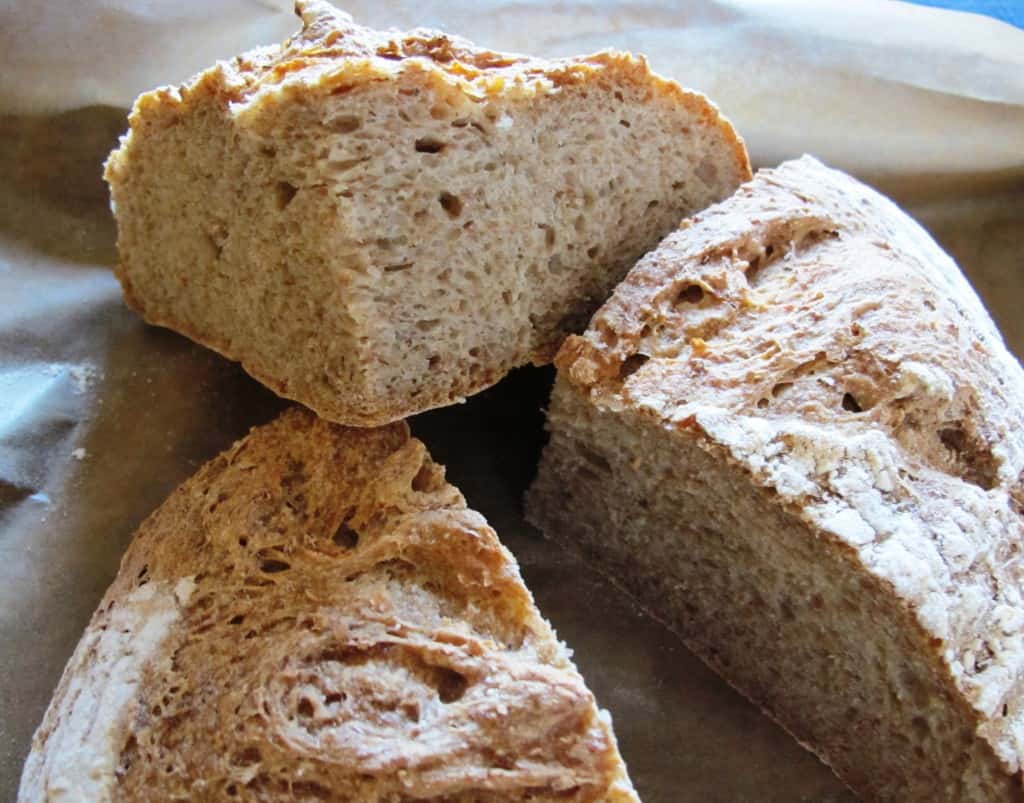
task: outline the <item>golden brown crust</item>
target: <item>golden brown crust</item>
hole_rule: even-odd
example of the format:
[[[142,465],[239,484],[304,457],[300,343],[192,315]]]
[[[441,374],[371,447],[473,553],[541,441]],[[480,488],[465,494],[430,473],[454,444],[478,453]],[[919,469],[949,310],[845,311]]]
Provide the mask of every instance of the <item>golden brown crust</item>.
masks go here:
[[[358,431],[331,425],[296,407],[243,439],[181,486],[141,527],[65,674],[38,733],[22,781],[21,800],[51,799],[77,789],[91,799],[388,800],[635,800],[609,726],[520,579],[515,561],[402,424]]]

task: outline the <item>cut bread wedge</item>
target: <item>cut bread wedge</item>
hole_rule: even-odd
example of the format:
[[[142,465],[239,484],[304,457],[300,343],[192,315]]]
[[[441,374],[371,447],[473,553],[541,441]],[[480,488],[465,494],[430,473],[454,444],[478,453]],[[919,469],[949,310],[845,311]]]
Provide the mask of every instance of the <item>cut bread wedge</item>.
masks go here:
[[[866,801],[1022,801],[1021,760],[1024,749],[1024,565],[1021,558],[1024,451],[1024,375],[962,273],[921,228],[889,201],[850,178],[806,157],[760,173],[728,200],[687,221],[637,264],[581,337],[569,338],[557,357],[558,377],[548,417],[551,438],[528,500],[528,515],[551,537],[581,551],[678,633],[707,663],[826,761]]]
[[[178,88],[162,88],[139,97],[130,118],[130,130],[105,166],[118,226],[119,276],[127,301],[150,322],[175,329],[237,361],[280,395],[300,401],[329,420],[352,425],[378,425],[461,399],[493,384],[516,365],[549,361],[566,333],[579,330],[629,268],[685,216],[727,196],[750,175],[746,151],[733,128],[706,99],[652,73],[644,59],[613,51],[559,62],[495,53],[439,31],[381,32],[361,27],[323,1],[299,0],[303,29],[292,39],[216,65]]]
[[[346,430],[296,408],[240,441],[189,479],[142,525],[70,662],[35,738],[21,781],[19,800],[148,801],[152,800],[375,801],[637,801],[609,725],[551,628],[537,610],[512,557],[401,423],[371,430]]]

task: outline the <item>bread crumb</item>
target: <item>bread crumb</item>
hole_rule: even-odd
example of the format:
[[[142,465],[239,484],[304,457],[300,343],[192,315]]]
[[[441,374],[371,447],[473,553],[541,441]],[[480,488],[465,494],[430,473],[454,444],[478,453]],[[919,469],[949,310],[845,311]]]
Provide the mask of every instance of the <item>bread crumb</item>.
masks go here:
[[[88,453],[86,449],[81,447],[73,450],[71,454],[73,458],[80,461],[85,459]]]
[[[550,362],[559,343],[592,314],[631,265],[684,217],[729,195],[750,173],[743,142],[708,100],[652,73],[644,59],[623,53],[553,61],[490,51],[435,31],[375,32],[317,0],[303,0],[303,29],[280,45],[267,46],[210,67],[177,90],[163,87],[141,95],[126,134],[104,168],[118,218],[122,282],[134,307],[243,364],[277,394],[300,401],[328,420],[363,427],[390,422],[484,391],[515,366]],[[206,304],[215,276],[239,287],[237,304]],[[182,176],[180,154],[188,150],[190,180],[169,186],[168,176]],[[340,281],[347,287],[336,314],[324,315]],[[190,281],[179,281],[181,264],[194,265]],[[292,350],[311,332],[316,348]],[[226,113],[208,118],[209,102]],[[360,266],[373,266],[370,280]]]

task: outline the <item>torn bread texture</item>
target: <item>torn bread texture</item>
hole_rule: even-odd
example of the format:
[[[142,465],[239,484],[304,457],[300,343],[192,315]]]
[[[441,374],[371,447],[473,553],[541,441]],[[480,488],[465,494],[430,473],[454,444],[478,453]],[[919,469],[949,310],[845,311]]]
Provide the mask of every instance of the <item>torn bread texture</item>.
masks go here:
[[[556,359],[559,371],[549,416],[550,437],[527,512],[550,536],[585,552],[680,634],[694,651],[819,755],[864,799],[886,801],[1020,801],[1024,736],[1024,571],[1021,560],[1024,447],[1024,376],[962,273],[921,228],[884,197],[807,156],[760,173],[728,200],[687,221],[637,264],[581,337],[570,337]]]
[[[685,216],[727,196],[750,175],[746,151],[731,126],[706,99],[652,73],[644,59],[613,51],[559,62],[497,53],[437,31],[381,32],[358,26],[327,3],[298,2],[303,28],[293,39],[218,64],[177,88],[161,88],[139,97],[129,119],[130,130],[105,166],[118,226],[119,276],[127,301],[152,323],[170,327],[242,363],[247,371],[281,395],[298,400],[331,421],[362,426],[383,424],[422,410],[454,403],[497,382],[509,369],[531,362],[548,362],[567,332],[579,330],[629,268]]]
[[[436,801],[637,801],[609,725],[552,629],[540,616],[512,558],[480,515],[467,506],[403,423],[367,430],[346,430],[296,408],[244,438],[189,479],[142,525],[73,657],[33,742],[20,787],[20,801],[267,800]]]

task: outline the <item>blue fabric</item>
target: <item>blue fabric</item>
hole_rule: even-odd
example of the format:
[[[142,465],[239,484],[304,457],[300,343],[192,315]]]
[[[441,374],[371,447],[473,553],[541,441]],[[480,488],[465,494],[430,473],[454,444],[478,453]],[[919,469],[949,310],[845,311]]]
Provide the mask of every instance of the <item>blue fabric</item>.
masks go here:
[[[1024,28],[1024,0],[910,0],[918,4],[986,15],[1007,22],[1020,28]]]

